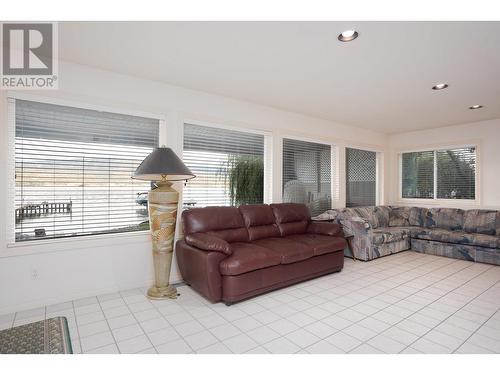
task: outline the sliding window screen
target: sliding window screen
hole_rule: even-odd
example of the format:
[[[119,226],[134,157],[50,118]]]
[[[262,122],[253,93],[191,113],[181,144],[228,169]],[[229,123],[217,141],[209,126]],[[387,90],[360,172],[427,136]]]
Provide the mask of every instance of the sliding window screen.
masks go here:
[[[197,177],[187,183],[183,191],[183,208],[211,206],[222,206],[264,203],[264,152],[265,136],[251,132],[239,131],[215,127],[190,124],[184,124],[184,142],[183,161]]]
[[[350,148],[346,148],[346,207],[367,206],[372,206],[376,205],[377,154],[376,152]]]
[[[147,199],[138,199],[140,193],[148,192],[150,183],[131,179],[132,174],[140,163],[158,144],[159,120],[79,108],[19,100],[15,100],[15,242],[22,241],[143,230],[149,228],[147,209]]]
[[[331,146],[329,145],[284,138],[283,141],[283,202],[302,203],[308,206],[313,216],[320,214],[327,210],[332,208],[332,169]]]
[[[442,199],[475,199],[476,151],[475,147],[460,148],[443,150],[436,151],[437,169],[437,198]]]
[[[434,151],[422,151],[418,152],[402,153],[402,197],[405,198],[430,199],[434,199]]]

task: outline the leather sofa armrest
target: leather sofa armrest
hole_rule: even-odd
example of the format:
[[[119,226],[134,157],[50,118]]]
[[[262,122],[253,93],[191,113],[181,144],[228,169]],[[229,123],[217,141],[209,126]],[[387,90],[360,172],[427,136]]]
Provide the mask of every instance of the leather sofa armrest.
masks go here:
[[[332,236],[343,237],[343,231],[341,225],[333,223],[325,222],[316,222],[312,221],[314,222],[310,222],[307,228],[307,232],[312,234],[316,234]]]
[[[209,251],[214,251],[221,252],[227,255],[233,254],[230,248],[229,243],[222,239],[212,235],[204,233],[195,233],[193,234],[189,234],[185,236],[185,240],[188,245],[195,247],[202,250]]]
[[[220,272],[220,262],[229,256],[221,252],[213,251],[207,251],[196,248],[187,244],[185,240],[177,240],[175,251],[176,251],[177,261],[181,274],[185,282],[212,302],[217,302],[221,300],[222,292],[222,278]]]

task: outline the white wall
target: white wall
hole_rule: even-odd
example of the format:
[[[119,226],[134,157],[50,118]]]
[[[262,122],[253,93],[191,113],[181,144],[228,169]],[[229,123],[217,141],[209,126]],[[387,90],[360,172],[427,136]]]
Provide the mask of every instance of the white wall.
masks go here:
[[[474,143],[478,145],[477,163],[479,174],[479,202],[474,206],[486,208],[500,209],[500,119],[491,120],[427,130],[406,133],[389,136],[390,159],[387,174],[387,178],[390,182],[386,197],[388,202],[392,204],[403,204],[399,198],[399,187],[398,152],[419,149]],[[470,208],[466,201],[457,200],[442,202],[424,203],[417,201],[411,202],[418,205],[431,205]]]
[[[167,131],[162,136],[166,144],[180,154],[182,150],[182,124],[186,119],[232,126],[271,131],[273,135],[273,201],[279,201],[281,194],[281,137],[289,135],[335,143],[341,148],[347,145],[386,151],[387,136],[383,134],[241,101],[85,67],[68,63],[60,63],[59,90],[27,93],[32,95],[55,99],[67,104],[82,103],[112,108],[118,111],[134,111],[157,114],[165,118]],[[10,150],[8,146],[7,95],[3,90],[0,94],[0,176],[4,177],[0,183],[0,212],[5,215],[0,220],[2,227],[0,234],[0,314],[12,311],[123,289],[147,285],[152,279],[151,249],[149,235],[145,233],[110,235],[88,238],[77,238],[61,240],[47,240],[42,243],[8,247],[6,236],[6,213],[11,203],[7,199],[7,162]],[[179,281],[180,277],[174,264],[171,281]],[[35,269],[39,276],[34,280],[32,274]]]

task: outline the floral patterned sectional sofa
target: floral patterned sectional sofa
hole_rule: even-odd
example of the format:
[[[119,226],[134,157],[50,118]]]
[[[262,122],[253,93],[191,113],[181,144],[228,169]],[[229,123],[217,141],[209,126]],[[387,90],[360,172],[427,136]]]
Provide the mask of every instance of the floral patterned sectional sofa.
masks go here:
[[[500,211],[492,210],[464,210],[452,208],[435,208],[379,206],[330,210],[313,219],[318,220],[332,220],[343,225],[345,236],[352,236],[351,247],[356,259],[368,260],[410,249],[423,253],[493,264],[500,265]]]

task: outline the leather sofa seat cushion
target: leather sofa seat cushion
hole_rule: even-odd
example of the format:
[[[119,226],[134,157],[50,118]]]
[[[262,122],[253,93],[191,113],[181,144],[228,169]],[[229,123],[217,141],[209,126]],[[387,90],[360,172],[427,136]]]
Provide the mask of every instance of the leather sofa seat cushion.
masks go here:
[[[293,241],[285,238],[266,238],[252,242],[255,245],[264,247],[273,251],[280,256],[280,264],[288,264],[302,261],[303,260],[308,259],[314,256],[314,252],[311,246],[306,245],[302,243]]]
[[[310,258],[314,256],[314,252],[312,247],[306,244],[283,238],[265,238],[267,239],[262,239],[252,242],[254,244],[272,250],[275,254],[279,254],[281,264],[288,264],[298,262]]]
[[[345,239],[341,237],[335,237],[317,234],[300,234],[298,235],[293,235],[285,237],[285,239],[290,240],[294,242],[299,242],[308,246],[312,249],[314,256],[330,253],[338,251],[342,251],[346,248],[347,243]]]
[[[244,242],[248,241],[248,233],[242,216],[238,208],[234,207],[207,207],[203,208],[196,208],[185,210],[182,214],[183,229],[185,234],[200,233],[208,233],[223,239],[228,242]]]
[[[249,236],[249,240],[252,241],[263,238],[274,237],[280,237],[280,232],[276,223],[273,212],[270,206],[266,204],[257,204],[253,205],[244,205],[239,207],[240,213],[242,214]]]
[[[379,228],[372,231],[372,243],[375,245],[381,245],[385,243],[390,243],[394,242],[401,241],[409,237],[410,237],[410,230],[399,227],[386,227],[382,228]]]
[[[279,229],[282,236],[305,233],[311,216],[308,207],[302,204],[290,203],[285,203],[283,204],[271,204],[270,206],[272,210]]]
[[[496,236],[486,235],[485,234],[469,233],[461,231],[453,231],[442,229],[435,229],[421,228],[420,230],[412,233],[412,237],[419,239],[435,241],[446,243],[469,245],[496,249],[500,248],[500,238]]]
[[[256,270],[277,265],[281,263],[281,255],[273,250],[249,243],[232,243],[230,247],[233,254],[220,262],[219,268],[221,275],[237,275]]]

